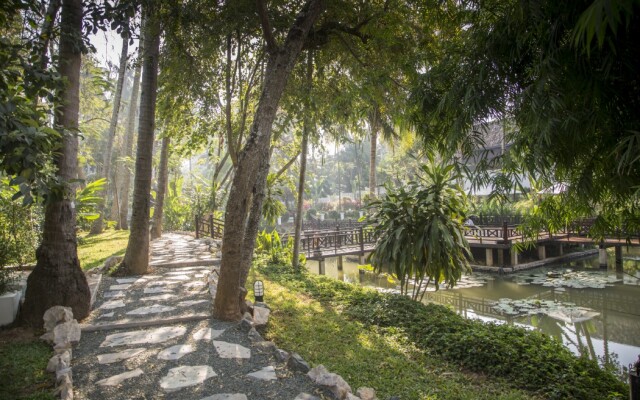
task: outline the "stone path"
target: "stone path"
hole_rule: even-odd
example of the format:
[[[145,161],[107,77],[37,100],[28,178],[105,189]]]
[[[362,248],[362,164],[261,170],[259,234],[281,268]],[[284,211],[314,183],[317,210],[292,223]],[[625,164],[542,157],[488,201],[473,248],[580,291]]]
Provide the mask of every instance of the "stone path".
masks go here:
[[[151,256],[150,266],[162,266],[177,267],[219,265],[219,259],[214,253],[216,250],[216,242],[211,238],[197,239],[190,236],[171,233],[164,234],[160,239],[153,241],[150,246]]]
[[[287,399],[306,398],[302,393],[316,393],[317,389],[305,374],[293,372],[277,357],[279,353],[272,343],[251,340],[240,324],[217,321],[211,317],[211,298],[208,286],[209,275],[215,270],[216,259],[210,249],[215,251],[217,244],[169,233],[163,239],[152,243],[152,266],[148,275],[123,278],[103,277],[91,315],[84,325],[81,341],[73,351],[72,362],[75,398],[84,399],[183,399],[208,400]],[[204,265],[193,265],[204,261]]]

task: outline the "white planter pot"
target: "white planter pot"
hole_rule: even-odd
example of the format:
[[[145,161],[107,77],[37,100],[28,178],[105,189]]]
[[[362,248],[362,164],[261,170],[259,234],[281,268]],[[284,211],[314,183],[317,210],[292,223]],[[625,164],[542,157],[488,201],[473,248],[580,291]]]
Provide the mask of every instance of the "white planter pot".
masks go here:
[[[20,300],[22,296],[22,291],[17,291],[13,292],[10,292],[0,296],[0,326],[11,324],[15,320],[20,304]]]

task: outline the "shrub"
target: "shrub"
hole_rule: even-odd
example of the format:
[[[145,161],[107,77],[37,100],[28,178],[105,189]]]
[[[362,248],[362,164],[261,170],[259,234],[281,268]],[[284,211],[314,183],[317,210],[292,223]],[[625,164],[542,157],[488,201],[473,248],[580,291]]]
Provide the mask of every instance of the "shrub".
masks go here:
[[[596,361],[575,356],[557,340],[541,333],[507,325],[500,325],[467,319],[440,305],[419,303],[401,295],[383,294],[324,277],[307,274],[294,274],[281,267],[263,266],[260,270],[268,277],[290,288],[335,305],[351,318],[367,325],[394,329],[404,332],[411,342],[431,354],[436,355],[469,371],[505,379],[516,387],[530,391],[551,399],[603,399],[626,398],[628,394],[628,387],[609,372],[600,368]]]
[[[11,199],[16,189],[8,185],[8,179],[0,179],[0,294],[5,293],[13,282],[13,272],[6,266],[13,265],[21,265],[35,260],[35,250],[39,242],[38,225],[40,216],[36,208],[21,205],[18,201]]]

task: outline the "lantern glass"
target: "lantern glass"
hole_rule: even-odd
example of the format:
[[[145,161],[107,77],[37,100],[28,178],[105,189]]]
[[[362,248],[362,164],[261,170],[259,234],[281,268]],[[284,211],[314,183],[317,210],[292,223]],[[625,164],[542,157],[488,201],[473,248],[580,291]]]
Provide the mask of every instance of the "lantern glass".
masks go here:
[[[264,285],[262,281],[261,280],[257,280],[254,284],[254,291],[255,301],[257,302],[261,302],[263,301],[264,291]]]

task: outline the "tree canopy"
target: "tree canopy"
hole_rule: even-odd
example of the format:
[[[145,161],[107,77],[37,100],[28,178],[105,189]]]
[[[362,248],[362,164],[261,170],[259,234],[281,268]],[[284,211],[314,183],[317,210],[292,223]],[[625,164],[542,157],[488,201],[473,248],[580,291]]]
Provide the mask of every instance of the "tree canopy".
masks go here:
[[[636,1],[585,0],[568,2],[546,1],[490,1],[449,4],[453,29],[441,32],[441,58],[425,71],[412,97],[417,107],[414,120],[426,144],[436,146],[441,150],[469,156],[481,140],[482,126],[493,120],[506,120],[514,127],[506,136],[511,147],[504,156],[490,162],[485,160],[480,167],[498,168],[500,172],[492,175],[480,168],[474,178],[475,185],[493,182],[496,193],[507,193],[518,183],[518,173],[523,171],[546,187],[562,182],[568,188],[561,196],[559,213],[545,213],[544,218],[551,221],[591,215],[594,209],[600,213],[599,224],[601,234],[621,224],[621,216],[626,217],[628,227],[638,224],[638,191],[640,187],[640,116],[637,111],[640,104],[640,50],[637,38],[640,33],[640,4]]]

